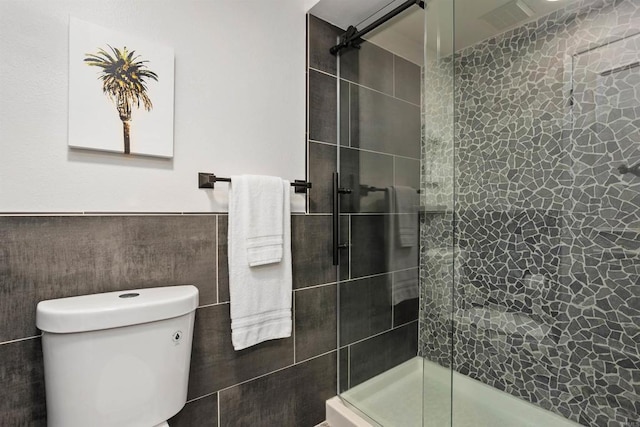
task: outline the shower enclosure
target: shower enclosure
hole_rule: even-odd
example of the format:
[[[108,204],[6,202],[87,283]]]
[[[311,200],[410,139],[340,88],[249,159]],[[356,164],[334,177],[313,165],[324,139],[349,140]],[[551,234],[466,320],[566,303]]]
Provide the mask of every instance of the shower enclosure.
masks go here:
[[[327,50],[404,4],[401,12],[336,53],[337,125],[334,193],[335,249],[338,266],[338,395],[343,402],[372,425],[395,426],[640,426],[640,3],[636,0],[430,0],[422,9],[419,2],[370,2],[371,10],[356,11],[349,22],[339,22],[348,11],[331,14],[332,0],[323,0],[311,11],[315,24],[327,26]]]

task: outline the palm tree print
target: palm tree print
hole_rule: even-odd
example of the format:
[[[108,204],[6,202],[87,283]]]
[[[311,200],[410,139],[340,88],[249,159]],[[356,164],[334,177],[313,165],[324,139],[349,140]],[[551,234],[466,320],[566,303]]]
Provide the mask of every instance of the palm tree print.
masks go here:
[[[134,50],[129,51],[126,47],[119,49],[108,45],[110,52],[100,48],[96,54],[86,54],[84,61],[87,65],[101,68],[98,79],[102,81],[103,92],[115,105],[123,125],[124,149],[125,154],[130,154],[130,127],[132,107],[140,108],[141,102],[147,112],[154,107],[147,93],[147,80],[159,81],[157,74],[147,68],[147,60],[141,60],[140,55],[136,55]]]

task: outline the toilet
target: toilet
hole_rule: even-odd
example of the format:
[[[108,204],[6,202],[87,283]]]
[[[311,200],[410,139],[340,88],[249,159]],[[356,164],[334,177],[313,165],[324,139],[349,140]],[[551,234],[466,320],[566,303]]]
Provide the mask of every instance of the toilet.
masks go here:
[[[48,427],[168,427],[167,420],[179,412],[186,403],[195,312],[198,305],[198,289],[190,285],[113,292],[43,301],[37,304],[36,324],[42,333]]]

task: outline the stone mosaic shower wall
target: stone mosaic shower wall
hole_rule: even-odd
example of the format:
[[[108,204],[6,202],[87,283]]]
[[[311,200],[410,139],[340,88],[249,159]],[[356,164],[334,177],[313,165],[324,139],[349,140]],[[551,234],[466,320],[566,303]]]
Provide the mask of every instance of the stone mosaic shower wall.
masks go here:
[[[438,147],[425,128],[425,165],[430,154],[451,151],[456,175],[443,172],[439,180],[454,179],[455,214],[450,224],[446,215],[424,215],[422,240],[424,301],[421,308],[421,351],[426,357],[447,366],[453,350],[453,367],[458,371],[587,426],[634,426],[640,422],[640,177],[619,174],[618,166],[640,163],[640,34],[640,3],[636,0],[581,0],[545,18],[455,54],[454,149]],[[453,296],[451,304],[438,303],[453,282]],[[453,326],[436,333],[453,308]]]

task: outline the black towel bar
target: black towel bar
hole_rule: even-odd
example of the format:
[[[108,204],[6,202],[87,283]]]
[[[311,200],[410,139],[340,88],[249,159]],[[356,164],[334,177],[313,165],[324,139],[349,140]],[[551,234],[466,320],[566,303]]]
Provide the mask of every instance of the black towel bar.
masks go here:
[[[200,172],[198,175],[198,188],[213,189],[215,182],[231,182],[231,178],[227,177],[218,177],[214,174],[210,173],[204,173]],[[290,184],[295,188],[295,193],[306,193],[308,189],[312,188],[312,183],[302,180],[296,180]]]

